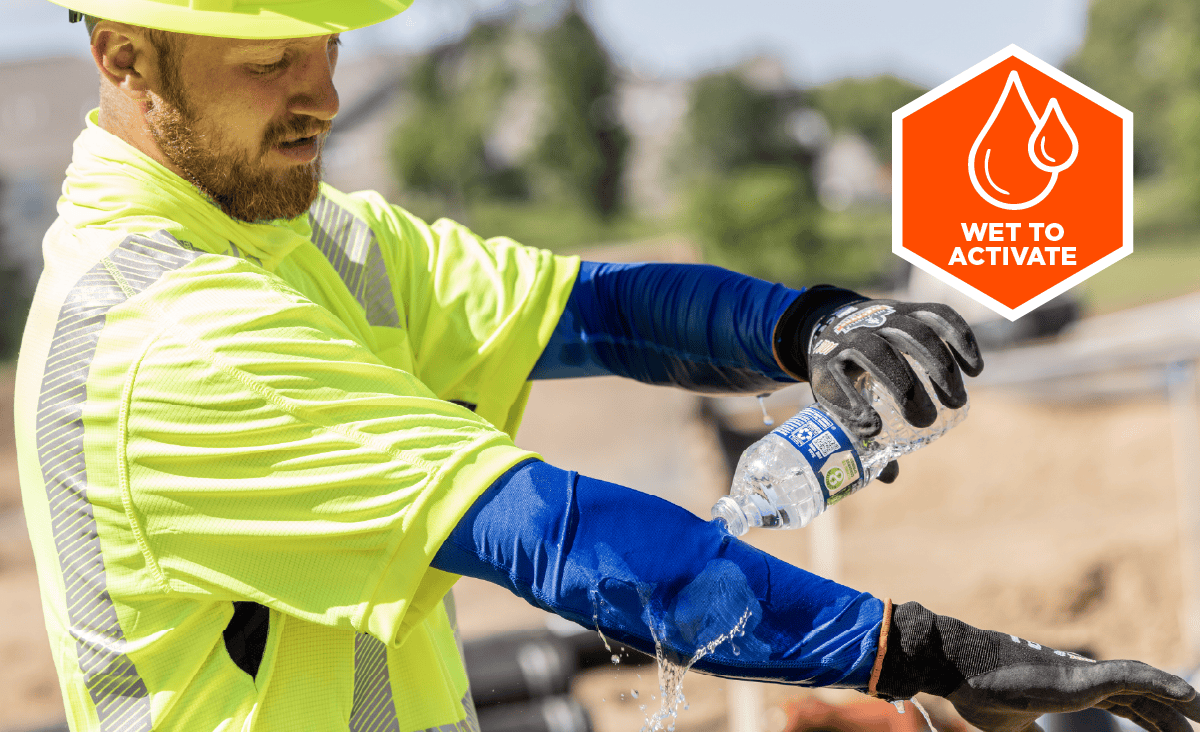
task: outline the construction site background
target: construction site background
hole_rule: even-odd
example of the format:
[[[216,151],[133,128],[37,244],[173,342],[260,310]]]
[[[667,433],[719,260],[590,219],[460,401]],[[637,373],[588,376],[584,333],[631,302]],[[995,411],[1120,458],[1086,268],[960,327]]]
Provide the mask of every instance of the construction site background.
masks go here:
[[[573,4],[566,4],[557,22],[531,26],[516,15],[490,18],[428,55],[374,54],[338,68],[342,108],[325,153],[326,180],[343,190],[374,189],[428,217],[451,213],[481,231],[604,261],[709,261],[797,285],[833,281],[875,295],[948,300],[968,315],[985,345],[986,371],[970,387],[972,411],[965,423],[927,450],[904,458],[896,485],[873,485],[800,532],[753,532],[751,544],[880,597],[919,601],[937,612],[1103,658],[1131,657],[1189,675],[1200,661],[1198,456],[1196,363],[1200,339],[1200,114],[1188,114],[1200,98],[1200,16],[1187,0],[1095,0],[1090,6],[1087,38],[1064,69],[1135,112],[1135,252],[1017,324],[1000,321],[890,255],[890,112],[925,90],[898,78],[851,79],[802,89],[771,56],[752,56],[739,65],[692,80],[664,80],[615,65]],[[7,294],[0,317],[0,484],[0,732],[60,724],[63,703],[49,653],[20,497],[12,432],[13,362],[26,303],[41,267],[40,248],[83,115],[97,104],[95,69],[76,57],[0,63],[0,137],[22,143],[0,147],[0,280]],[[555,464],[663,496],[704,517],[727,485],[738,448],[767,430],[754,399],[712,399],[610,378],[537,383],[517,441]],[[763,693],[760,732],[831,727],[829,704],[865,729],[888,712],[892,729],[916,730],[914,721],[860,695],[769,686]],[[623,665],[582,672],[570,682],[598,732],[640,729],[657,687],[652,667]],[[467,639],[545,626],[546,616],[500,588],[465,580],[455,588],[461,626]],[[733,729],[740,718],[728,681],[688,674],[678,732]],[[467,109],[483,109],[451,137],[412,147],[395,143],[428,120]],[[591,42],[591,65],[574,68],[549,52],[563,37]],[[767,400],[776,422],[786,418],[810,397],[800,385]],[[547,155],[547,140],[578,140],[571,164]],[[928,699],[940,729],[960,724],[946,707]],[[591,97],[571,91],[588,79],[598,82]],[[484,77],[470,71],[491,65],[504,73]]]

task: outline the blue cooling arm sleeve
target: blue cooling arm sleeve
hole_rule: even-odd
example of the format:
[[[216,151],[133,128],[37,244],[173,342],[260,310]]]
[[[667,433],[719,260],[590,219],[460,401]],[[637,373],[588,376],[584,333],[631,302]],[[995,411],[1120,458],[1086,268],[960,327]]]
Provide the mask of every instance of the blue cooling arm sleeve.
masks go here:
[[[615,264],[583,262],[566,308],[544,352],[531,373],[533,380],[598,375],[621,375],[652,384],[668,384],[706,393],[761,393],[795,381],[780,369],[773,355],[772,340],[775,323],[800,292],[713,266],[676,264]]]
[[[677,663],[743,623],[743,633],[715,645],[693,668],[717,675],[816,686],[838,686],[866,689],[876,653],[883,609],[882,601],[801,570],[749,546],[674,504],[627,488],[563,471],[540,461],[528,461],[507,472],[476,501],[437,553],[432,566],[444,571],[478,578],[504,586],[533,604],[652,655],[658,640]]]

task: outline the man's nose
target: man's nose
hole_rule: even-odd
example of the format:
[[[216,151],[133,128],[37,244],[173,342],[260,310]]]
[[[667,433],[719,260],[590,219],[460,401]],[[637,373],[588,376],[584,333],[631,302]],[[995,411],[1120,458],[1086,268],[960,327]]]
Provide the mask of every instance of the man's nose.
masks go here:
[[[326,121],[331,121],[339,111],[339,97],[333,83],[333,76],[335,61],[328,53],[318,52],[310,55],[305,62],[303,72],[299,77],[297,87],[293,92],[289,106],[292,113],[307,115]]]

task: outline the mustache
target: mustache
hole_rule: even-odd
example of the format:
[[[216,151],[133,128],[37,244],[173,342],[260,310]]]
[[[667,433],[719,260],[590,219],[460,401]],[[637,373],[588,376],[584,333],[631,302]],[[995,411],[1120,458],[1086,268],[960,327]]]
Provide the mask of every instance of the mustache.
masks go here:
[[[295,118],[288,122],[270,130],[265,137],[264,151],[280,143],[308,137],[327,134],[332,129],[332,122],[328,121],[300,118]]]

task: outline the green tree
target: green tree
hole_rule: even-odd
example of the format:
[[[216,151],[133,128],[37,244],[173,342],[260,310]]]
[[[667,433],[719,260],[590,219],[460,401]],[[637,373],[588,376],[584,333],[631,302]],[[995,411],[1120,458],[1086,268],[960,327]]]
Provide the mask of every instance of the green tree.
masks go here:
[[[854,132],[861,135],[871,144],[880,160],[891,160],[892,112],[919,97],[926,89],[890,75],[882,75],[864,79],[843,79],[814,88],[808,92],[809,104],[823,115],[833,130]]]
[[[5,307],[0,310],[0,360],[7,360],[16,357],[31,302],[30,293],[22,270],[11,261],[7,252],[10,241],[4,228],[0,227],[0,286],[5,294]],[[0,203],[3,203],[9,183],[0,176]]]
[[[436,49],[418,60],[412,70],[408,88],[412,103],[411,111],[395,133],[392,148],[393,167],[405,190],[434,198],[454,216],[463,217],[469,204],[479,198],[520,197],[525,193],[522,172],[488,157],[485,139],[495,125],[501,102],[514,85],[514,73],[504,57],[503,49],[509,30],[502,22],[475,25],[461,41]]]
[[[796,285],[808,283],[813,276],[818,276],[829,254],[819,233],[819,211],[807,171],[799,166],[758,164],[744,167],[723,176],[713,176],[696,183],[689,198],[687,216],[704,249],[706,261],[764,279]]]
[[[1088,33],[1083,46],[1065,66],[1066,72],[1134,112],[1134,151],[1135,173],[1141,177],[1163,175],[1175,179],[1183,189],[1184,199],[1194,214],[1200,212],[1200,6],[1192,0],[1096,0],[1090,5]]]
[[[616,75],[610,58],[579,9],[573,3],[559,22],[545,31],[540,42],[547,109],[547,124],[536,146],[535,159],[538,171],[553,195],[563,195],[575,200],[605,219],[612,216],[620,209],[622,180],[630,137],[619,120],[615,103]]]
[[[819,234],[819,211],[811,175],[811,160],[806,150],[789,134],[789,120],[804,102],[799,90],[762,90],[751,85],[736,71],[708,75],[695,82],[678,157],[680,174],[688,191],[684,214],[686,225],[703,246],[707,261],[770,280],[799,285],[821,270],[821,262],[829,256]]]
[[[559,18],[541,31],[533,31],[514,13],[475,25],[464,38],[417,59],[409,83],[410,107],[392,143],[392,160],[408,205],[426,217],[447,214],[464,220],[485,209],[493,213],[505,207],[525,210],[528,216],[543,216],[547,210],[576,209],[605,227],[621,209],[621,196],[629,136],[618,117],[615,103],[617,80],[611,59],[577,7],[569,4]],[[500,159],[488,141],[513,138],[512,120],[500,116],[515,103],[528,113],[532,104],[538,120],[527,129],[514,130],[528,139],[518,160]],[[536,82],[518,78],[518,73],[531,73],[527,66],[535,68]],[[526,55],[530,47],[535,54],[531,64]]]
[[[807,169],[809,162],[808,155],[788,131],[789,117],[802,106],[799,91],[772,92],[756,89],[745,81],[739,73],[730,71],[704,76],[695,82],[686,123],[687,140],[684,145],[682,158],[690,172],[724,174],[752,165],[783,165]]]

